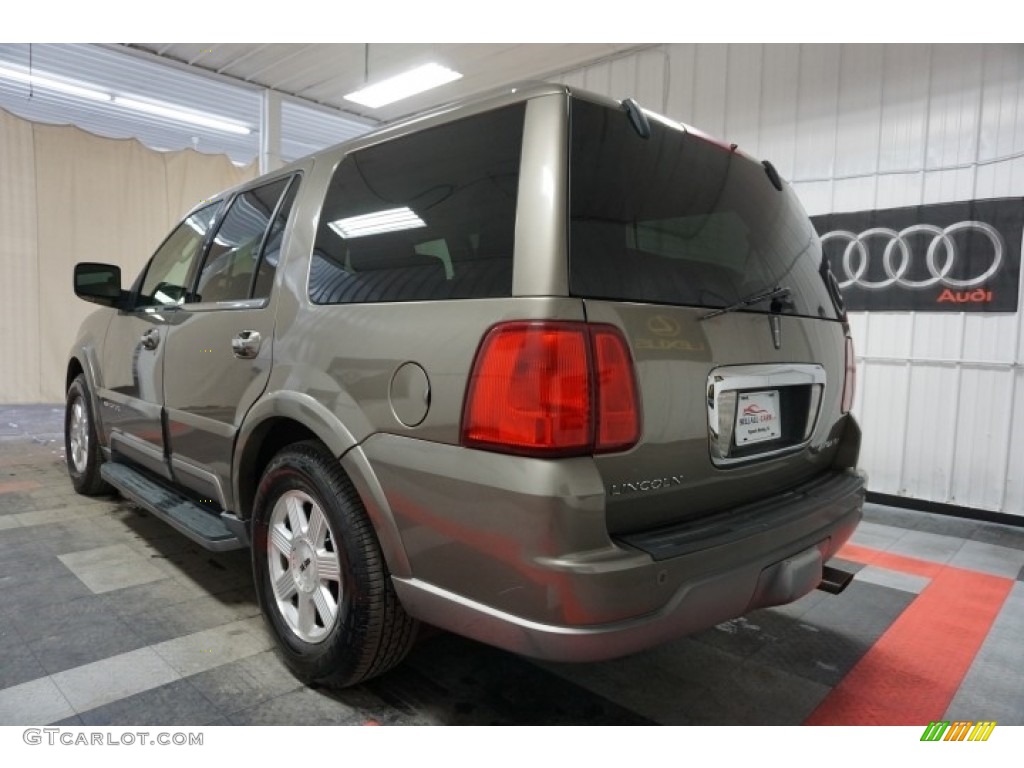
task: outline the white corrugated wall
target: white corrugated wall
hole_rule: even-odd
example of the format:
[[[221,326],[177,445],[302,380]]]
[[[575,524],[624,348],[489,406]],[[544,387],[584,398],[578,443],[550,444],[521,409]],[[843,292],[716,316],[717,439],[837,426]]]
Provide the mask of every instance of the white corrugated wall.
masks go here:
[[[747,45],[671,44],[562,74],[562,82],[620,98],[631,96],[645,106],[735,142],[755,156],[770,159],[794,185],[810,214],[1024,195],[1024,45]],[[1024,320],[1022,287],[1016,314],[857,313],[850,316],[859,359],[859,385],[855,409],[864,431],[862,465],[869,473],[871,491],[1024,516]]]

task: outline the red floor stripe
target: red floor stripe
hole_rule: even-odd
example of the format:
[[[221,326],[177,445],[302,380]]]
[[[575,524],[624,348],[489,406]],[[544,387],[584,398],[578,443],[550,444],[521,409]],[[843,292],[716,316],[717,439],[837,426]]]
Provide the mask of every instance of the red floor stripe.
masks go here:
[[[40,484],[35,481],[9,481],[7,482],[0,482],[0,494],[34,490],[39,488]]]
[[[890,553],[856,545],[846,544],[836,556],[846,559],[870,565],[874,565],[911,574],[932,578],[945,568],[950,567],[940,563]]]
[[[821,703],[805,722],[811,725],[922,725],[942,718],[1012,587],[1012,580],[930,562],[849,545],[838,554],[844,558],[929,577],[931,582]]]

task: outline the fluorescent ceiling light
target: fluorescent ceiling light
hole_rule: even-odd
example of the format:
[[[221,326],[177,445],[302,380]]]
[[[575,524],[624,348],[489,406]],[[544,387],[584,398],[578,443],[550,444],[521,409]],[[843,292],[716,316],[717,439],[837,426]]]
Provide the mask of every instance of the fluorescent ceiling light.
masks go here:
[[[352,239],[387,232],[426,227],[425,222],[408,207],[401,207],[358,216],[340,219],[329,223],[329,227],[343,239]]]
[[[114,104],[125,108],[165,117],[171,119],[240,135],[250,135],[251,129],[247,126],[221,119],[183,110],[174,106],[116,96],[113,100]]]
[[[148,102],[121,96],[113,96],[97,89],[60,80],[48,75],[0,66],[0,77],[28,84],[35,87],[56,91],[91,100],[110,103],[129,109],[165,117],[175,120],[218,130],[248,136],[253,131],[247,126],[222,119],[182,110],[171,105]]]
[[[15,70],[0,66],[0,76],[9,79],[28,84],[34,87],[57,91],[87,99],[106,102],[110,102],[112,98],[110,94],[104,92],[55,79],[46,75],[30,74],[26,71]]]
[[[461,78],[462,74],[435,63],[430,63],[349,94],[343,98],[371,108],[377,108],[456,80]]]

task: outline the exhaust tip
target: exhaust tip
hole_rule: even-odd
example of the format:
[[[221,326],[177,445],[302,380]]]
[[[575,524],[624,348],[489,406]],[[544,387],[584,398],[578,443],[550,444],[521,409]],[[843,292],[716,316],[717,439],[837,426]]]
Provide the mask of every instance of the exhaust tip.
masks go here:
[[[839,594],[847,588],[854,577],[854,573],[829,566],[822,567],[822,579],[817,588],[818,589],[833,594]]]

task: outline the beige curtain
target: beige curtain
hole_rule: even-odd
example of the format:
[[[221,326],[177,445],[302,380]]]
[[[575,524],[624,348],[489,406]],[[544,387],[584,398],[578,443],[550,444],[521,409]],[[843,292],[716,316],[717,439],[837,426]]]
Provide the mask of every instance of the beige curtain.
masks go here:
[[[33,124],[0,110],[0,276],[0,386],[0,403],[62,402],[67,355],[81,320],[97,308],[73,296],[72,267],[78,261],[98,261],[120,265],[125,286],[129,285],[176,221],[197,202],[255,176],[255,166],[236,168],[226,156],[207,156],[191,150],[167,153],[152,151],[135,140],[117,140],[98,137],[71,126]]]

